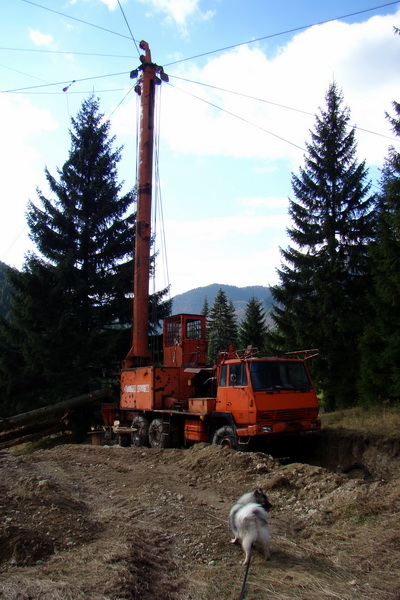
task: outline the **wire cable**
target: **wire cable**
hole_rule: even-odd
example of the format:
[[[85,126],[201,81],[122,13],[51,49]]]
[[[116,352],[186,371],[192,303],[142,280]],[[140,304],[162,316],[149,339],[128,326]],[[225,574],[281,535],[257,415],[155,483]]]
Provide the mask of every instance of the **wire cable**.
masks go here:
[[[0,63],[0,67],[31,78],[44,83],[45,84],[50,85],[54,85],[49,82],[43,79],[29,74],[5,65],[1,64]]]
[[[108,58],[123,58],[132,59],[132,55],[119,55],[99,53],[85,52],[69,51],[51,50],[47,49],[29,48],[20,48],[4,47],[0,47],[0,50],[22,52],[26,52],[45,53],[66,55],[83,56],[103,57]]]
[[[174,65],[179,63],[214,54],[245,45],[279,36],[288,34],[303,30],[317,25],[321,25],[336,20],[344,19],[353,16],[395,5],[400,3],[400,0],[397,0],[377,6],[329,19],[324,20],[319,22],[290,29],[285,31],[272,34],[244,42],[242,42],[204,53],[165,64],[164,67]],[[63,16],[77,20],[86,24],[106,31],[118,35],[127,39],[134,39],[131,33],[131,38],[104,28],[100,27],[88,22],[80,20],[55,10],[44,7],[30,0],[21,0],[24,2],[50,11]],[[10,90],[3,90],[6,92],[18,92],[28,90],[33,88],[26,87],[28,88],[22,88]],[[97,77],[87,78],[76,81],[96,79]],[[57,83],[52,85],[60,85],[67,82],[61,82],[61,84]],[[119,74],[109,74],[110,77]],[[108,77],[106,75],[98,77]],[[127,22],[129,30],[129,24]]]
[[[15,238],[11,243],[6,249],[3,253],[1,259],[3,261],[8,253],[28,227],[28,226],[27,222]]]
[[[140,57],[140,52],[135,39],[134,38],[134,37],[127,19],[124,11],[120,2],[120,0],[116,0],[118,1],[118,4],[124,18],[126,24],[130,33],[132,39],[134,43],[139,57]]]
[[[176,79],[197,85],[199,85],[213,89],[219,91],[235,95],[256,101],[303,114],[309,116],[315,117],[317,115],[311,112],[278,103],[261,98],[256,97],[232,90],[230,90],[209,84],[171,75],[169,75],[170,79],[172,78]],[[376,132],[354,125],[350,126],[357,130],[365,132],[385,138],[395,142],[399,142],[400,140],[387,135]]]
[[[307,151],[302,147],[297,144],[278,135],[252,122],[247,119],[218,106],[206,100],[187,91],[182,89],[175,86],[169,82],[168,85],[173,88],[179,91],[187,94],[221,111],[232,116],[237,119],[268,134],[305,152]]]
[[[160,243],[161,257],[163,261],[163,272],[165,276],[163,287],[168,289],[168,299],[171,300],[169,271],[168,262],[168,257],[165,227],[161,189],[161,183],[159,167],[160,146],[161,126],[161,93],[163,86],[158,86],[156,100],[156,118],[155,116],[156,130],[155,159],[155,177],[156,199],[155,224],[157,227],[157,208],[160,215],[161,231],[159,237]]]
[[[12,93],[31,90],[40,88],[45,87],[55,86],[59,86],[71,83],[71,80],[64,81],[46,84],[34,86],[19,88],[8,90],[1,90],[0,93]],[[102,78],[126,75],[130,72],[126,71],[124,72],[109,74],[101,75],[83,78],[74,80],[74,83],[85,81],[90,81]]]
[[[165,64],[165,66],[169,66],[220,52],[256,42],[300,31],[311,27],[328,23],[332,21],[343,19],[398,4],[399,0],[392,2],[332,18],[315,23],[298,27],[258,38],[249,41],[231,45],[223,48],[211,51]],[[40,5],[29,0],[22,0],[22,1],[77,21],[127,39],[132,39],[136,43],[128,23],[124,12],[118,0],[119,5],[131,35],[131,38],[124,35],[83,20],[71,16]],[[0,47],[0,50],[35,52],[66,54],[122,58],[131,58],[130,56],[122,55],[113,55],[98,53],[60,51],[56,50],[36,49],[13,48],[7,47]]]
[[[108,29],[83,20],[50,8],[41,5],[34,2],[30,0],[20,0],[26,3],[59,15],[70,19],[90,26],[114,35],[127,39],[131,40],[130,37]]]
[[[110,114],[107,119],[108,120],[112,119],[111,118],[122,104],[130,93],[131,93],[134,88],[132,86],[127,92],[125,95],[114,109]]]

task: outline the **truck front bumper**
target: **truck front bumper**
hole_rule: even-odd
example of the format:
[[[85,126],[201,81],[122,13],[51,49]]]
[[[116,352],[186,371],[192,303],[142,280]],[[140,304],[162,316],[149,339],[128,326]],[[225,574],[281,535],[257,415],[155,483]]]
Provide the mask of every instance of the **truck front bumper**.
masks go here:
[[[284,433],[290,433],[308,431],[318,431],[321,427],[321,421],[319,419],[312,421],[279,422],[268,424],[262,424],[250,425],[246,427],[237,428],[236,432],[239,437],[265,435]]]

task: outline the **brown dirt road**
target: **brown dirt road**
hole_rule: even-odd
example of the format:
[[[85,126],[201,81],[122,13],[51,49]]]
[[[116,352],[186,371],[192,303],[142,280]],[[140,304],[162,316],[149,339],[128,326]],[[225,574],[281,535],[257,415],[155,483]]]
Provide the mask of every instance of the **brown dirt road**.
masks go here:
[[[241,547],[231,545],[227,521],[230,507],[239,495],[260,486],[266,490],[271,503],[272,560],[266,563],[261,555],[254,553],[245,599],[294,600],[400,600],[400,479],[397,467],[384,479],[377,475],[367,481],[301,463],[282,465],[267,455],[237,452],[217,446],[199,444],[189,449],[164,450],[114,446],[64,445],[23,455],[5,451],[0,453],[0,599],[5,600],[236,600],[239,596],[243,574]]]

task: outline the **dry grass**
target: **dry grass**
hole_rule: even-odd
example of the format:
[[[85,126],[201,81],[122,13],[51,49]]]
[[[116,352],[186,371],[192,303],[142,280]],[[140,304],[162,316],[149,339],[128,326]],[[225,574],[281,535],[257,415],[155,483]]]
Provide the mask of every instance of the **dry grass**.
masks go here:
[[[370,435],[376,434],[388,437],[396,437],[400,435],[400,407],[394,407],[383,406],[366,409],[359,407],[322,414],[322,426],[325,427],[347,429]]]

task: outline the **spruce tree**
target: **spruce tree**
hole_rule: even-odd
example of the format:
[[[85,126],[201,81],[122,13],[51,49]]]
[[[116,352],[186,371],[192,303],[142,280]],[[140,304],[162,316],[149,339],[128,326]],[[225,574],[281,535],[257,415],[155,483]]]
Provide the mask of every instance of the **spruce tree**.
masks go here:
[[[207,317],[209,313],[209,305],[207,296],[205,296],[202,308],[200,314]]]
[[[237,341],[237,325],[235,313],[232,301],[228,301],[227,297],[224,291],[220,288],[215,298],[209,314],[208,323],[208,358],[210,362],[215,361],[219,351],[228,350],[230,345],[236,345]]]
[[[261,351],[264,349],[265,343],[265,339],[267,328],[265,322],[265,312],[262,307],[262,302],[253,296],[247,303],[245,311],[245,317],[239,327],[239,346],[243,349],[250,345]]]
[[[372,268],[372,286],[369,296],[371,305],[370,313],[360,345],[361,362],[360,394],[362,403],[368,406],[376,403],[400,403],[400,221],[400,152],[391,146],[382,171],[381,190],[379,197],[378,218],[376,238],[371,246]],[[400,138],[400,103],[393,102],[395,117],[387,116],[391,123],[395,135]]]
[[[366,317],[365,295],[369,285],[369,272],[368,247],[372,236],[374,199],[369,193],[370,186],[365,161],[357,163],[355,131],[349,128],[350,110],[342,105],[344,97],[334,82],[326,93],[326,107],[316,119],[315,130],[311,132],[311,143],[306,144],[305,168],[300,167],[299,175],[292,175],[292,186],[296,200],[290,199],[289,212],[294,226],[287,230],[294,245],[281,250],[284,261],[279,271],[280,283],[271,290],[276,303],[272,314],[276,327],[271,341],[282,349],[319,348],[320,354],[314,365],[314,376],[324,395],[324,402],[327,409],[352,405],[357,401],[356,387],[359,365],[357,345]]]
[[[102,371],[107,368],[114,368],[124,358],[131,345],[133,261],[133,246],[135,230],[134,193],[121,194],[122,184],[117,181],[117,166],[121,156],[121,148],[114,149],[115,138],[109,135],[110,122],[104,120],[99,108],[99,101],[92,96],[83,102],[70,130],[71,146],[67,160],[55,177],[46,169],[46,176],[50,191],[49,196],[38,190],[38,206],[29,201],[27,215],[31,238],[41,255],[30,254],[27,258],[22,273],[13,273],[14,300],[12,306],[12,319],[7,332],[9,347],[20,352],[20,372],[29,383],[37,402],[41,404],[94,390],[102,384]],[[159,305],[161,293],[150,302]],[[155,318],[155,322],[163,316],[162,311]],[[24,397],[31,403],[31,394]]]

